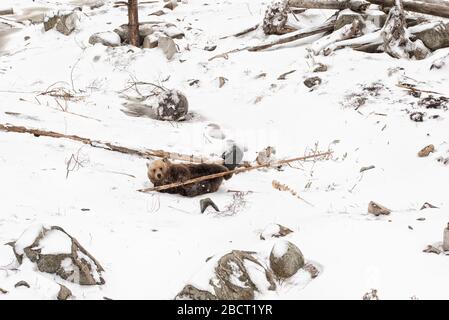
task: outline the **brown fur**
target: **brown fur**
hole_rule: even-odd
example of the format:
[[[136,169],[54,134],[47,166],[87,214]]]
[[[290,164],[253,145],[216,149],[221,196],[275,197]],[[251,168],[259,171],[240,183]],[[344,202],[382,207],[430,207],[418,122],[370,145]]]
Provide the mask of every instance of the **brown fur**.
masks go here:
[[[148,169],[148,177],[155,187],[177,182],[182,182],[199,177],[224,172],[229,171],[227,168],[219,164],[177,164],[171,163],[167,158],[162,160],[157,160],[147,165]],[[216,192],[219,188],[223,181],[223,177],[220,177],[186,185],[160,191],[175,194],[179,194],[185,196],[192,197],[208,193]],[[224,176],[224,179],[230,179],[232,175]]]

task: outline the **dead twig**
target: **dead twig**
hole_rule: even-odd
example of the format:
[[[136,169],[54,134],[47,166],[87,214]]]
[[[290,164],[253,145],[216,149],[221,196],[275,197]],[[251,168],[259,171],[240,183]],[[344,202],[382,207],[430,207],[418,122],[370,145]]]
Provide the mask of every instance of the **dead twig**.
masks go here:
[[[259,27],[260,24],[255,24],[257,25],[252,26],[237,33],[232,35],[226,36],[219,38],[221,40],[232,37],[239,37],[255,30]]]

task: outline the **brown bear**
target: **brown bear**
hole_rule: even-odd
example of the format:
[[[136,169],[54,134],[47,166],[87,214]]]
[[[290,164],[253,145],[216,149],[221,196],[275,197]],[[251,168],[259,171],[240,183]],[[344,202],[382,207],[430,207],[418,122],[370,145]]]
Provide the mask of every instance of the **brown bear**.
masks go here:
[[[147,164],[148,172],[147,171],[148,177],[155,187],[169,184],[177,182],[182,182],[203,176],[230,171],[226,167],[220,164],[209,164],[205,163],[199,164],[176,164],[172,163],[167,159],[153,161],[151,164]],[[232,174],[222,177],[216,178],[159,191],[174,194],[178,194],[189,197],[193,197],[208,193],[216,192],[219,188],[223,181],[223,178],[227,180],[231,178]]]

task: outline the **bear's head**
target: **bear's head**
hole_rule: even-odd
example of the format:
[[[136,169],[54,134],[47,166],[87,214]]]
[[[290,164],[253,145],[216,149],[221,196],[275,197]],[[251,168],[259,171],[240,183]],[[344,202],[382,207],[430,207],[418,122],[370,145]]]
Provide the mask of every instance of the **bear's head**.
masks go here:
[[[151,163],[147,163],[147,169],[148,169],[147,173],[148,177],[153,184],[156,184],[162,181],[168,169],[171,164],[169,160],[165,158],[161,160],[156,160]]]

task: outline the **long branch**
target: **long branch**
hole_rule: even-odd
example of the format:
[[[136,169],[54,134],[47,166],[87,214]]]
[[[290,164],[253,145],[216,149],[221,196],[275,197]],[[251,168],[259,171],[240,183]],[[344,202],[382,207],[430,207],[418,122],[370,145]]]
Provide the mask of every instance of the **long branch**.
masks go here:
[[[449,4],[445,4],[442,2],[441,4],[433,3],[428,2],[428,3],[421,2],[417,1],[405,0],[403,2],[403,6],[405,10],[419,13],[442,17],[449,18]],[[394,0],[367,0],[368,2],[386,7],[392,7],[396,4]]]
[[[142,192],[146,192],[159,191],[177,187],[208,180],[222,177],[226,176],[230,174],[235,174],[249,171],[261,168],[276,166],[296,161],[307,160],[305,159],[316,158],[325,156],[329,156],[332,154],[332,150],[327,152],[321,153],[305,156],[284,160],[278,161],[274,163],[270,163],[257,165],[249,167],[238,168],[238,169],[228,171],[199,177],[182,182],[177,182],[161,186],[142,189],[136,191]]]
[[[42,136],[56,138],[63,138],[77,141],[90,146],[116,152],[134,155],[145,158],[158,157],[163,158],[167,157],[176,160],[200,163],[209,163],[214,162],[206,158],[183,154],[169,152],[161,150],[155,150],[147,149],[141,150],[125,147],[108,142],[104,142],[74,135],[67,135],[57,132],[38,129],[27,128],[22,126],[17,126],[9,124],[0,124],[0,131],[18,133],[25,133],[32,134],[37,137]],[[220,161],[214,161],[216,163],[220,163]]]
[[[275,40],[267,43],[247,48],[248,51],[259,51],[264,50],[273,46],[282,44],[290,42],[297,40],[317,34],[333,30],[335,25],[335,20],[331,20],[331,21],[319,26],[293,32],[288,34],[289,35],[282,36]]]
[[[364,0],[289,0],[288,3],[290,7],[294,7],[310,9],[334,9],[339,10],[350,9],[356,11],[362,11],[366,9],[370,4]]]

